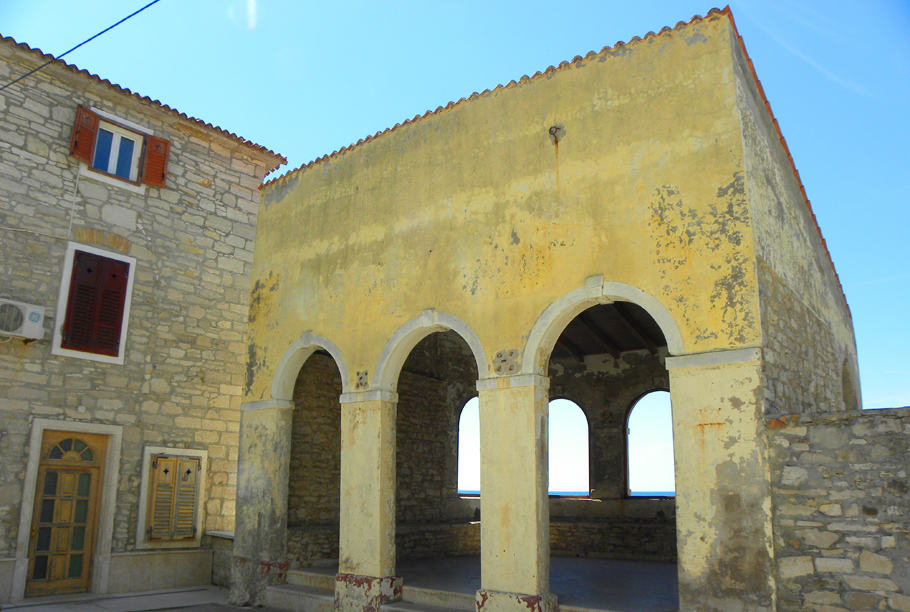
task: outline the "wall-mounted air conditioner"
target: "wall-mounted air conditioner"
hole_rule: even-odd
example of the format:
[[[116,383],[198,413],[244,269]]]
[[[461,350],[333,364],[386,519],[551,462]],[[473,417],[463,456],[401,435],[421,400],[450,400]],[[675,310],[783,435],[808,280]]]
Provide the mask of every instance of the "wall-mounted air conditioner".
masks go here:
[[[41,339],[44,335],[44,329],[43,325],[45,312],[45,307],[24,303],[0,297],[0,335],[18,336],[33,339]]]

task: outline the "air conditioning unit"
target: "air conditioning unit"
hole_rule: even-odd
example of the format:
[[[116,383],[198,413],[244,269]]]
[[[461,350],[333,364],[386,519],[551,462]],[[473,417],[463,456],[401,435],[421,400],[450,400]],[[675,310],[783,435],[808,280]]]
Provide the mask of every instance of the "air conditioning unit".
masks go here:
[[[45,307],[24,303],[0,297],[0,335],[18,336],[33,339],[41,339],[44,335],[44,321]]]

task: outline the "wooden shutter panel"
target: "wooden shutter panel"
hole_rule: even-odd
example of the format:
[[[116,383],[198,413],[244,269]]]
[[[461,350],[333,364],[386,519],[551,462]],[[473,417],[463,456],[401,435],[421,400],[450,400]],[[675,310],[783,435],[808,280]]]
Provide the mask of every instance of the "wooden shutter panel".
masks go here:
[[[65,348],[114,356],[119,354],[120,338],[129,272],[129,263],[82,251],[75,250],[65,321],[63,326],[61,347]]]
[[[147,512],[148,536],[149,540],[170,539],[173,516],[173,508],[174,488],[177,472],[177,457],[153,457],[149,497],[149,507]]]
[[[196,535],[196,509],[197,505],[200,459],[195,457],[156,456],[153,461],[150,477],[149,503],[147,513],[147,531],[149,540],[170,540],[193,539]]]
[[[142,182],[148,185],[161,188],[165,187],[166,175],[166,171],[169,155],[169,141],[149,135],[146,139],[146,149],[143,167],[142,178]]]
[[[195,537],[195,527],[199,458],[180,458],[174,505],[174,522],[173,539],[191,539]]]
[[[76,116],[71,143],[70,152],[71,155],[85,162],[91,166],[94,154],[99,124],[99,116],[83,106],[78,106]]]

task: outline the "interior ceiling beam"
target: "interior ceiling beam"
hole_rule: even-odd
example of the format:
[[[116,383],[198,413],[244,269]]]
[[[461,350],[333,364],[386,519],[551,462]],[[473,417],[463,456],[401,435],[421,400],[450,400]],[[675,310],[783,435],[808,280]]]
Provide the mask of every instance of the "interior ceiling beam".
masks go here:
[[[561,336],[559,337],[556,344],[562,347],[568,352],[576,359],[580,361],[584,361],[584,353],[579,347],[569,340]]]
[[[630,317],[614,304],[614,309],[618,316],[619,323],[649,351],[652,355],[656,355],[658,351],[656,345],[644,332],[639,330],[637,325],[632,321]]]
[[[580,313],[578,317],[579,322],[603,345],[608,353],[616,359],[620,358],[621,350],[619,346],[593,321],[584,313]]]

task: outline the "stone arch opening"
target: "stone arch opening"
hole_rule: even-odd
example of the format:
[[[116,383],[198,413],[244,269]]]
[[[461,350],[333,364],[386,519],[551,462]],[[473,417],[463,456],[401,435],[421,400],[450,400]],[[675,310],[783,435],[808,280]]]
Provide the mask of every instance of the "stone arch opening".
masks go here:
[[[447,330],[429,333],[413,346],[402,363],[400,374],[395,382],[398,398],[396,421],[396,559],[399,572],[407,585],[408,560],[478,554],[480,533],[476,515],[480,501],[458,496],[457,461],[459,418],[466,402],[476,395],[477,365],[472,349],[458,332]]]
[[[339,550],[341,423],[339,399],[343,388],[342,373],[333,356],[326,349],[316,348],[302,362],[294,382],[291,398],[293,405],[291,421],[287,516],[287,550],[288,562],[291,569],[318,566],[337,567]]]
[[[626,421],[631,406],[648,391],[671,388],[665,361],[670,353],[683,350],[678,328],[660,304],[636,289],[623,286],[619,293],[637,300],[621,299],[606,289],[609,283],[591,282],[584,288],[563,301],[562,310],[554,309],[542,315],[525,351],[524,367],[544,368],[549,379],[549,397],[572,397],[584,409],[589,421],[590,496],[586,499],[550,498],[551,589],[558,595],[561,604],[573,604],[571,585],[561,586],[560,558],[591,558],[647,562],[655,571],[656,588],[669,605],[677,602],[676,505],[673,497],[628,497],[626,470]],[[610,572],[596,579],[609,582]],[[661,320],[652,315],[656,311]]]
[[[580,404],[569,397],[551,397],[548,408],[548,440],[549,456],[548,473],[549,477],[548,494],[552,497],[588,497],[590,490],[590,467],[589,438],[590,426],[588,416]]]

